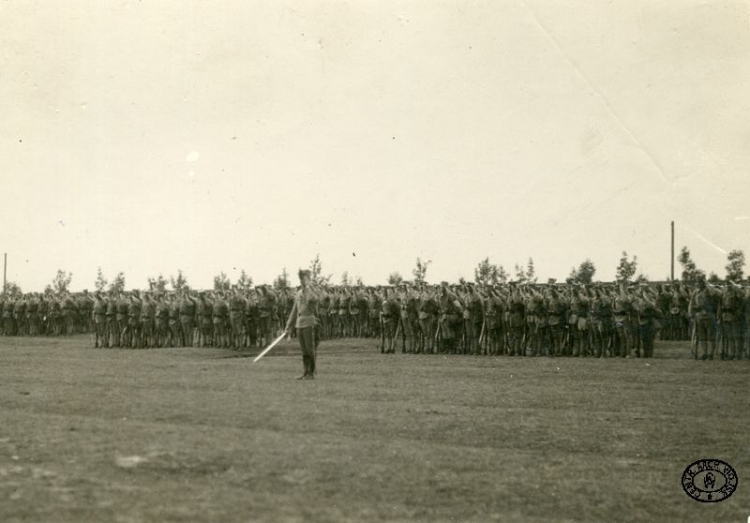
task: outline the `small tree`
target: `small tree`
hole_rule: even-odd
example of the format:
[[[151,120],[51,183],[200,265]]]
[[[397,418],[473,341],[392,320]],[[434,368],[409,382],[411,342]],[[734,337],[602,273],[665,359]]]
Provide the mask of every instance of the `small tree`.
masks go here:
[[[273,285],[275,289],[280,291],[284,291],[292,287],[290,281],[286,268],[283,268],[282,273],[274,280]]]
[[[101,292],[105,291],[106,287],[107,287],[108,281],[104,276],[101,267],[98,267],[96,280],[95,281],[95,287],[96,291]]]
[[[535,274],[535,268],[533,258],[529,257],[527,264],[526,279],[529,283],[536,283],[538,279]]]
[[[727,272],[727,280],[737,283],[741,282],[743,278],[745,260],[744,251],[736,249],[729,253],[727,258],[728,262],[725,268]]]
[[[517,283],[525,283],[527,280],[527,276],[526,272],[523,267],[517,264],[514,265],[514,270],[516,278]]]
[[[705,272],[697,268],[695,262],[691,259],[691,254],[687,246],[683,246],[678,257],[678,261],[682,266],[683,270],[681,276],[682,280],[686,282],[694,282],[705,278]]]
[[[635,278],[634,282],[637,283],[648,283],[649,279],[648,275],[641,273]]]
[[[356,278],[355,283],[356,286],[360,287],[364,287],[364,283],[362,278],[359,274]]]
[[[16,283],[8,280],[5,287],[4,294],[6,297],[17,298],[21,297],[23,294],[21,287]]]
[[[311,277],[311,282],[315,284],[330,284],[330,282],[332,275],[323,276],[322,271],[322,263],[319,254],[316,254],[316,258],[312,260],[310,265]]]
[[[168,281],[164,278],[162,274],[159,274],[157,278],[148,278],[149,287],[152,291],[165,292]]]
[[[591,284],[593,281],[593,277],[596,272],[595,264],[588,258],[579,265],[578,269],[574,268],[572,269],[570,274],[566,281],[570,283]]]
[[[56,275],[52,282],[51,287],[52,291],[58,295],[67,292],[70,284],[72,280],[72,273],[63,271],[64,270],[58,270]]]
[[[214,290],[221,291],[228,291],[231,287],[231,283],[229,279],[226,274],[222,271],[220,274],[214,277]]]
[[[249,291],[252,287],[253,281],[252,277],[249,276],[243,268],[237,283],[238,288],[244,291]],[[283,272],[286,272],[285,268]]]
[[[713,284],[717,284],[721,283],[721,280],[716,273],[712,272],[711,271],[708,277],[708,282]]]
[[[123,292],[125,289],[125,278],[123,272],[119,272],[113,280],[109,286],[109,292]]]
[[[482,285],[493,285],[507,281],[507,274],[502,265],[497,265],[490,263],[488,256],[478,264],[474,271],[475,283]]]
[[[170,277],[170,283],[174,291],[182,291],[188,287],[186,278],[181,269],[178,269],[177,277]]]
[[[416,261],[416,265],[412,272],[414,276],[414,283],[418,285],[426,283],[426,273],[431,260],[424,262],[418,257]]]
[[[403,277],[401,276],[399,272],[393,272],[391,273],[390,273],[387,280],[389,285],[393,285],[393,286],[401,284],[403,281]]]
[[[344,271],[341,276],[341,285],[344,286],[349,286],[350,284],[350,279],[348,273],[348,271]]]
[[[623,251],[621,259],[616,272],[616,280],[621,281],[627,282],[635,275],[637,268],[637,256],[633,256],[632,260],[628,260],[628,255],[626,251]]]

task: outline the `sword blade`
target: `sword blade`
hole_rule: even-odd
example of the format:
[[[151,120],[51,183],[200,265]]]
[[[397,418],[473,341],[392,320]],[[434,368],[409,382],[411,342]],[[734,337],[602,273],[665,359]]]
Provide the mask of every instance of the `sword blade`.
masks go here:
[[[259,360],[267,353],[285,337],[287,333],[285,332],[278,337],[265,349],[253,360],[253,364]]]

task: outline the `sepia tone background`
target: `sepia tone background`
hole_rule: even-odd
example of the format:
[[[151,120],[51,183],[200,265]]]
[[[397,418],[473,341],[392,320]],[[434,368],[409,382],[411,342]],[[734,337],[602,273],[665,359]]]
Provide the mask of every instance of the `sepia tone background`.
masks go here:
[[[92,288],[98,266],[109,278],[123,270],[129,288],[146,288],[148,278],[183,270],[192,286],[206,289],[221,270],[234,281],[244,268],[258,283],[271,282],[285,266],[292,273],[319,254],[325,274],[359,276],[368,284],[383,284],[392,270],[409,276],[416,258],[431,260],[428,281],[471,279],[477,262],[486,257],[509,270],[533,257],[539,279],[562,278],[587,257],[598,266],[597,278],[612,280],[622,251],[638,256],[640,272],[658,281],[669,276],[669,223],[676,220],[677,248],[687,245],[699,267],[723,275],[727,251],[748,248],[750,135],[750,8],[747,2],[523,2],[195,2],[161,1],[0,2],[0,99],[4,100],[0,127],[2,251],[9,254],[8,278],[27,291],[41,291],[59,268],[73,273],[72,290]]]

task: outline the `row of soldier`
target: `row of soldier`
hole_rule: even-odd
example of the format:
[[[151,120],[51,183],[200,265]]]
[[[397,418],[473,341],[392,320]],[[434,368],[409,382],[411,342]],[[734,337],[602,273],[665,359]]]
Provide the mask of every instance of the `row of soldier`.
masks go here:
[[[734,359],[750,354],[750,293],[735,286],[713,287],[702,282],[695,285],[680,284],[634,285],[596,284],[592,286],[560,285],[450,285],[444,282],[439,286],[401,284],[396,287],[324,287],[317,307],[318,335],[322,338],[370,337],[379,339],[381,352],[394,352],[400,343],[401,352],[570,356],[652,356],[654,339],[691,340],[697,358],[699,345],[705,358],[712,359],[715,351],[721,359]],[[53,296],[32,294],[0,302],[3,312],[2,333],[6,335],[53,335],[93,332],[95,346],[126,347],[204,346],[237,348],[267,346],[275,333],[280,332],[293,304],[292,290],[278,291],[264,285],[251,290],[198,292],[187,290],[175,293],[137,291]]]
[[[9,336],[55,336],[89,332],[91,323],[91,303],[86,293],[76,296],[66,292],[59,296],[49,294],[29,293],[16,298],[10,297],[0,297],[0,309],[2,316],[0,323],[0,335]]]
[[[694,358],[740,359],[750,354],[750,292],[735,285],[714,287],[700,281],[696,285],[670,284],[598,284],[593,286],[555,285],[516,285],[476,286],[471,284],[452,286],[444,282],[440,287],[413,287],[407,284],[395,290],[384,288],[370,296],[374,304],[380,301],[380,322],[382,326],[381,352],[393,353],[400,342],[402,352],[427,353],[457,353],[477,355],[587,356],[652,357],[655,339],[690,339]]]
[[[281,329],[292,306],[292,291],[278,292],[267,286],[260,286],[249,291],[201,292],[186,290],[174,293],[129,291],[90,294],[86,291],[76,295],[65,293],[61,296],[30,293],[17,298],[6,298],[0,301],[3,320],[0,324],[0,334],[7,336],[47,336],[92,333],[95,347],[124,347],[139,348],[192,346],[196,344],[203,346],[240,348],[261,346],[269,341],[271,335]]]
[[[196,292],[187,289],[178,293],[146,292],[135,291],[108,296],[98,293],[94,295],[92,315],[95,347],[125,347],[140,348],[163,347],[190,347],[194,346],[238,349],[266,346],[275,334],[283,329],[283,324],[292,306],[291,292],[278,292],[267,286],[260,286],[251,290],[212,291]]]

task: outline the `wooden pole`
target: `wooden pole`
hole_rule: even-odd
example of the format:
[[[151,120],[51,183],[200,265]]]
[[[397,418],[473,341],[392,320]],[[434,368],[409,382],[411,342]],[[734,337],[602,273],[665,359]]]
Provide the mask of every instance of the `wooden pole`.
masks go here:
[[[671,280],[674,281],[674,267],[675,247],[674,242],[675,238],[674,227],[674,221],[672,221],[671,224]]]

